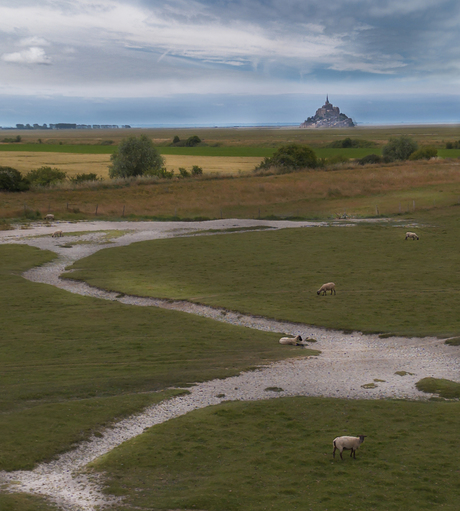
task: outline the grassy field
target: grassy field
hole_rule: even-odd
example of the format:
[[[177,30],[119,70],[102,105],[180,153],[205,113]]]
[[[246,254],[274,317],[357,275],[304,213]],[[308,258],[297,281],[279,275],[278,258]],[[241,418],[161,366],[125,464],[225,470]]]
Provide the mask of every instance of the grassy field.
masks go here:
[[[32,283],[19,276],[21,272],[33,265],[41,264],[53,258],[50,253],[22,246],[2,245],[0,249],[1,270],[0,277],[2,292],[0,298],[2,333],[0,345],[0,368],[2,391],[0,398],[0,470],[30,468],[35,464],[69,448],[75,442],[80,441],[117,417],[125,416],[167,396],[158,393],[171,386],[187,385],[192,382],[235,375],[244,368],[288,357],[308,355],[309,350],[281,348],[277,342],[279,335],[249,330],[178,312],[131,306],[78,296],[46,285]]]
[[[312,398],[288,398],[254,403],[230,403],[197,411],[153,428],[143,435],[124,444],[92,465],[94,469],[110,474],[107,490],[112,494],[125,497],[125,505],[117,505],[117,511],[132,511],[136,509],[169,510],[173,509],[218,511],[309,510],[397,511],[404,509],[411,511],[441,509],[457,511],[460,480],[457,463],[452,454],[457,447],[459,403],[436,403],[369,401],[354,401]],[[338,435],[368,435],[353,461],[346,453],[343,460],[332,458],[332,440]]]
[[[306,144],[316,147],[323,146],[335,141],[348,137],[369,140],[381,145],[385,144],[390,137],[397,137],[403,135],[411,136],[419,143],[423,145],[434,145],[438,147],[444,147],[446,141],[459,140],[459,127],[455,125],[415,125],[411,126],[383,126],[379,127],[363,126],[347,129],[303,129],[292,127],[270,128],[173,128],[161,128],[149,129],[141,128],[110,130],[1,130],[2,138],[21,136],[23,144],[38,144],[40,138],[44,145],[88,144],[100,146],[110,140],[115,144],[128,136],[146,134],[159,146],[168,146],[176,135],[185,140],[192,135],[198,135],[202,141],[209,145],[260,147],[272,148],[287,143],[293,142]],[[105,146],[107,150],[111,146]]]
[[[433,162],[410,162],[379,166],[338,166],[332,171],[312,171],[282,175],[234,177],[222,179],[197,178],[181,180],[145,181],[136,181],[129,186],[123,182],[116,183],[109,187],[102,183],[92,187],[72,187],[15,193],[0,193],[0,218],[21,219],[25,213],[39,211],[42,216],[52,211],[58,219],[93,219],[98,206],[98,218],[119,219],[125,209],[125,216],[132,219],[147,218],[240,218],[293,217],[311,219],[333,218],[344,213],[359,217],[368,217],[404,214],[456,204],[460,203],[460,174],[458,161],[439,161]]]
[[[61,189],[0,195],[0,218],[25,220],[23,212],[54,212],[58,219],[94,218],[96,204],[99,218],[120,218],[124,205],[130,218],[159,217],[286,217],[331,218],[343,213],[361,216],[402,215],[420,236],[420,242],[404,242],[405,228],[391,225],[272,231],[155,241],[101,252],[77,264],[79,277],[97,285],[133,293],[185,299],[331,327],[419,335],[460,335],[458,275],[460,178],[458,161],[437,161],[366,167],[338,166],[335,171],[219,179],[200,179],[77,189]],[[231,403],[195,412],[152,429],[94,463],[93,469],[107,474],[109,492],[126,497],[126,504],[116,510],[154,509],[244,510],[328,509],[383,510],[457,509],[460,483],[454,455],[458,433],[458,402],[351,401],[328,399],[299,398],[250,403]],[[52,260],[53,254],[22,246],[0,246],[0,318],[3,332],[0,341],[0,470],[27,469],[62,452],[118,419],[175,394],[166,388],[232,375],[263,362],[310,354],[305,349],[278,347],[278,335],[244,329],[172,311],[141,308],[77,296],[49,286],[31,283],[19,276],[25,269]],[[182,139],[196,133],[225,156],[174,154],[178,166],[200,165],[198,158],[230,160],[235,174],[237,151],[245,161],[290,141],[306,143],[321,151],[327,143],[350,136],[368,139],[379,144],[374,153],[392,136],[408,133],[422,143],[443,147],[445,140],[459,140],[457,127],[400,127],[350,130],[149,130],[157,145],[165,148],[176,133]],[[91,171],[91,165],[105,165],[113,148],[99,144],[146,131],[126,130],[70,132],[22,132],[24,143],[48,147],[48,152],[34,152],[47,165]],[[355,460],[332,460],[332,439],[339,434],[368,435]],[[1,511],[55,511],[54,507],[40,498],[0,493]],[[315,290],[329,279],[337,283],[337,296],[318,297]],[[442,390],[446,396],[458,396],[446,382],[426,380],[426,390]],[[33,152],[0,151],[0,165],[8,158],[25,158]],[[74,150],[82,152],[49,152],[49,147]]]
[[[460,335],[460,274],[454,271],[460,248],[458,208],[444,212],[445,216],[425,223],[420,217],[413,217],[413,221],[422,225],[414,228],[422,239],[418,242],[404,241],[405,227],[396,228],[392,225],[361,225],[354,227],[339,227],[299,229],[151,241],[114,249],[106,249],[76,263],[72,268],[79,270],[68,276],[73,279],[82,279],[96,286],[130,294],[189,300],[254,314],[339,329],[397,333],[405,335]],[[338,296],[321,298],[315,292],[324,282],[335,281]]]

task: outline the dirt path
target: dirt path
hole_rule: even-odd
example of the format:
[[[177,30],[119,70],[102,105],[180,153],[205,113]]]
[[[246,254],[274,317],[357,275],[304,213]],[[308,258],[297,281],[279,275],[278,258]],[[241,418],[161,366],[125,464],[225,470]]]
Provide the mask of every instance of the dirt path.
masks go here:
[[[90,462],[127,440],[141,434],[144,429],[203,407],[217,404],[225,400],[257,400],[288,396],[324,396],[357,399],[401,398],[410,399],[426,399],[431,396],[417,391],[415,384],[419,379],[430,376],[460,381],[460,359],[456,349],[435,338],[412,339],[400,338],[381,339],[376,335],[349,334],[233,313],[185,302],[174,302],[126,296],[117,299],[117,293],[109,293],[84,284],[58,279],[66,266],[79,259],[109,246],[123,246],[137,241],[177,236],[207,229],[226,229],[238,227],[265,226],[273,228],[308,227],[322,224],[307,222],[271,222],[251,220],[223,220],[212,222],[172,223],[136,222],[91,222],[58,225],[66,234],[65,238],[51,238],[50,234],[58,227],[38,225],[27,231],[0,232],[0,243],[14,243],[27,244],[56,252],[60,256],[52,263],[28,271],[23,275],[32,281],[51,284],[73,293],[142,306],[152,306],[178,310],[260,330],[294,334],[315,338],[318,342],[313,346],[323,353],[318,357],[286,360],[231,378],[206,382],[190,388],[190,395],[179,397],[152,407],[115,425],[100,438],[95,437],[50,463],[38,465],[34,470],[0,474],[9,491],[25,492],[47,496],[63,509],[91,511],[112,502],[101,491],[97,480],[90,479],[84,472],[84,467]],[[108,246],[105,233],[118,230],[120,237],[112,238]],[[279,392],[265,390],[274,387],[283,390]],[[70,232],[86,233],[72,236]],[[74,244],[83,240],[86,244]]]

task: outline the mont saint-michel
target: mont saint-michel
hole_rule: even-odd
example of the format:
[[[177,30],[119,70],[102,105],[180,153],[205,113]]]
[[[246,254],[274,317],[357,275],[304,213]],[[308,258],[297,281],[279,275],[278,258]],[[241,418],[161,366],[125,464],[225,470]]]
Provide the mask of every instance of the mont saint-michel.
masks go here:
[[[329,102],[328,95],[325,104],[317,110],[315,116],[307,118],[300,126],[302,128],[311,128],[326,127],[331,128],[354,127],[355,125],[351,118],[344,114],[340,113],[340,109]]]

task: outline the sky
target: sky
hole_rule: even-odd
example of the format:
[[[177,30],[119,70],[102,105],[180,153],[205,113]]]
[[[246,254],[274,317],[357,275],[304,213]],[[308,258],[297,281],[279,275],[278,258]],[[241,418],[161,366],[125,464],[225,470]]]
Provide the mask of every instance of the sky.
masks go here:
[[[62,122],[146,125],[197,125],[300,124],[323,104],[328,93],[331,102],[359,124],[439,123],[460,123],[460,2],[453,0],[215,0],[39,0],[0,0],[0,127],[13,126],[17,123],[55,123]]]

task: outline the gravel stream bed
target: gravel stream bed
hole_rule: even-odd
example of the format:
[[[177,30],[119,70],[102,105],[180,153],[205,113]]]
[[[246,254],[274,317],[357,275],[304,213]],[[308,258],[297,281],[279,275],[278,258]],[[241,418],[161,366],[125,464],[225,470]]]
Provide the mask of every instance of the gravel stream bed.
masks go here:
[[[32,281],[50,284],[76,294],[141,306],[152,306],[182,311],[245,327],[313,338],[318,341],[310,346],[321,351],[321,356],[281,361],[235,377],[198,384],[188,389],[190,393],[153,406],[108,428],[101,437],[94,437],[49,463],[38,465],[33,471],[1,472],[0,479],[6,491],[23,492],[46,496],[59,505],[61,509],[71,511],[92,511],[116,502],[102,493],[96,477],[87,475],[84,470],[86,465],[123,442],[142,433],[144,429],[197,409],[217,404],[227,400],[258,400],[289,396],[323,396],[356,399],[428,399],[430,395],[418,391],[414,386],[417,381],[425,377],[444,378],[460,382],[460,359],[456,349],[445,345],[443,341],[436,338],[411,339],[396,337],[382,339],[375,335],[366,335],[356,332],[350,334],[234,313],[181,301],[174,302],[130,296],[117,297],[117,293],[107,292],[82,283],[58,279],[66,266],[103,248],[126,245],[137,241],[192,234],[196,231],[212,229],[246,228],[256,226],[276,228],[325,226],[314,222],[271,222],[252,220],[222,220],[211,222],[164,223],[148,222],[87,222],[75,224],[57,223],[52,226],[37,225],[26,231],[8,231],[0,233],[0,244],[13,243],[26,244],[56,252],[59,257],[52,263],[28,270],[23,276]],[[106,233],[114,230],[127,232],[107,243]],[[50,237],[57,225],[67,234],[64,239]],[[406,372],[403,377],[395,372]],[[71,232],[79,232],[74,237]]]

